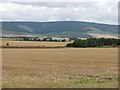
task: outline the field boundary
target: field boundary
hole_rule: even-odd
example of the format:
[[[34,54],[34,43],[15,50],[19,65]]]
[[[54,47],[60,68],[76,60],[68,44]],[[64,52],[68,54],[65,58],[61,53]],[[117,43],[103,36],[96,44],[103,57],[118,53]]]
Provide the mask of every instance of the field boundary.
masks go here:
[[[61,47],[57,46],[58,47],[46,47],[34,46],[0,46],[0,48],[23,48],[28,49],[26,48],[31,49],[36,49],[34,48],[39,49],[37,48],[45,49],[49,49],[52,48],[50,49],[57,48],[66,48],[64,47],[59,46]]]
[[[11,48],[12,50],[12,48],[21,49],[21,48],[26,49],[52,49],[57,48],[55,49],[68,48],[120,48],[120,46],[114,47],[69,47],[61,46],[47,47],[33,46],[0,46],[0,48],[7,48],[7,49]]]

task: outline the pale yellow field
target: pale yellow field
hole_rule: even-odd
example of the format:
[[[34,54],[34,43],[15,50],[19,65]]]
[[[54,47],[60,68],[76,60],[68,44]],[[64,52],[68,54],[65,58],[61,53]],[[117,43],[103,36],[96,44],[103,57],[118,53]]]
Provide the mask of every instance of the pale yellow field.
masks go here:
[[[2,89],[2,49],[0,47],[0,89]]]
[[[12,39],[3,39],[2,42],[1,46],[6,46],[7,43],[9,43],[9,46],[37,46],[44,47],[42,46],[47,47],[53,47],[60,46],[62,47],[67,46],[65,45],[71,42],[50,42],[36,41],[16,41]]]
[[[76,48],[46,49],[14,49],[10,48],[12,49],[3,49],[3,87],[6,88],[10,88],[8,87],[15,88],[13,87],[20,88],[91,88],[89,87],[95,88],[99,88],[118,87],[118,49],[116,48]]]

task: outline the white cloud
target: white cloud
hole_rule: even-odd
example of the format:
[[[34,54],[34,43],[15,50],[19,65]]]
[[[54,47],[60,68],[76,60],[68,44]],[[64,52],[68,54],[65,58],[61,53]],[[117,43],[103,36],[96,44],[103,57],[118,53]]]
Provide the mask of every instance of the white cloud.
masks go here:
[[[88,0],[1,0],[1,2],[88,2]],[[89,0],[89,2],[115,2],[113,1],[117,2],[120,0]]]
[[[118,15],[117,10],[118,12],[118,7],[117,2],[109,2],[105,1],[107,2],[76,2],[77,3],[73,2],[42,2],[36,3],[31,2],[27,3],[20,2],[15,3],[11,2],[5,3],[0,3],[0,12],[2,12],[2,20],[13,20],[11,21],[17,20],[34,21],[54,21],[58,20],[75,21],[88,21],[104,23],[117,24],[117,19]],[[100,1],[102,0],[98,0],[96,1]]]

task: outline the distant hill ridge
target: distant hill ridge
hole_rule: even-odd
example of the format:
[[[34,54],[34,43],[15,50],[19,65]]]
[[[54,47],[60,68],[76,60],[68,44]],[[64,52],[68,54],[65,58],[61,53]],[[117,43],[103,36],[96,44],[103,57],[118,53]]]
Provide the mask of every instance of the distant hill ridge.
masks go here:
[[[95,37],[91,35],[95,34],[113,35],[113,36],[117,35],[118,31],[118,26],[116,25],[112,25],[96,23],[89,22],[77,21],[62,21],[46,22],[20,22],[16,21],[16,22],[0,22],[1,23],[2,23],[2,26],[3,34],[31,34],[38,35],[38,34],[43,36],[54,37],[75,37],[84,38]]]

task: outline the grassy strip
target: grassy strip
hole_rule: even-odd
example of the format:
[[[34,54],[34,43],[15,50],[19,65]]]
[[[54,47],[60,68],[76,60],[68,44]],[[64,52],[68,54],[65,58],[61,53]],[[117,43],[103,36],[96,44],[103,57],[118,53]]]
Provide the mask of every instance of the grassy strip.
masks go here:
[[[42,77],[36,76],[38,77],[34,76],[19,75],[17,76],[5,77],[5,80],[3,82],[3,87],[12,88],[21,88],[19,87],[28,88],[32,87],[37,88],[88,88],[92,87],[97,88],[104,88],[102,87],[107,88],[111,87],[113,88],[117,87],[118,83],[117,79],[115,78],[94,78],[86,76],[75,76],[61,77],[49,76],[41,78]]]

